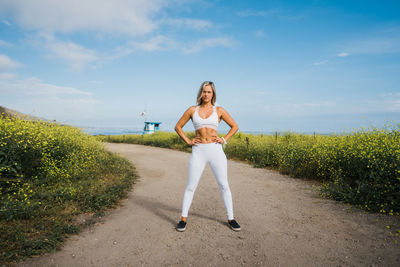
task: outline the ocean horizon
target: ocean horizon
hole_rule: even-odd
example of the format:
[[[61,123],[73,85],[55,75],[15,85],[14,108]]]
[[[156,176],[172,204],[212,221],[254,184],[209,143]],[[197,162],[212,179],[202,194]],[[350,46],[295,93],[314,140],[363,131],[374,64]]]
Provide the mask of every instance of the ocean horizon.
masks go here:
[[[122,127],[100,127],[80,126],[74,126],[80,129],[84,132],[90,135],[96,136],[97,135],[120,135],[139,134],[143,134],[143,129],[138,128]],[[272,135],[277,133],[281,134],[288,133],[288,132],[302,134],[311,134],[328,135],[332,135],[336,133],[330,132],[304,132],[282,131],[261,131],[263,130],[249,131],[244,130],[239,132],[248,134],[261,135],[259,134]],[[174,132],[174,130],[168,130],[162,129],[159,131],[168,132]]]

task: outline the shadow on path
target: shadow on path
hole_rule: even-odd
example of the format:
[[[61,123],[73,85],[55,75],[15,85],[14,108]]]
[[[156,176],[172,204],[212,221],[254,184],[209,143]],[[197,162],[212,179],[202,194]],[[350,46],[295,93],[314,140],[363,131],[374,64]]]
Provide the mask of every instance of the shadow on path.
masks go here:
[[[139,205],[144,208],[150,211],[154,214],[163,219],[171,223],[175,227],[180,217],[181,208],[179,208],[170,206],[155,199],[143,196],[136,195],[133,199],[134,203]],[[226,222],[218,219],[195,212],[190,214],[192,216],[198,217],[212,221],[215,221],[223,225],[226,225]],[[173,219],[169,213],[173,211],[176,215],[175,214]]]

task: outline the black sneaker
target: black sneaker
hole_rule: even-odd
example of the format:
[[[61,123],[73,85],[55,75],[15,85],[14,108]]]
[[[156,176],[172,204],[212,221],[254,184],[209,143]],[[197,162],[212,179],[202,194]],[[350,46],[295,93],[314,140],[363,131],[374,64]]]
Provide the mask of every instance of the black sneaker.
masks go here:
[[[232,230],[236,231],[240,231],[241,229],[240,225],[238,224],[236,220],[232,220],[228,221],[228,223]]]
[[[177,224],[176,230],[181,232],[185,231],[186,227],[186,222],[182,220],[180,222],[179,220],[178,226]]]

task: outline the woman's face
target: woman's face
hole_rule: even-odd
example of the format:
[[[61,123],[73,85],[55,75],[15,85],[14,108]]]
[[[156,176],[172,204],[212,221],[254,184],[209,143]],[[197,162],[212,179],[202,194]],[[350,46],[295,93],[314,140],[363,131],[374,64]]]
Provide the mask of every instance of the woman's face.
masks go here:
[[[213,96],[213,91],[211,86],[210,85],[206,85],[206,87],[205,85],[202,91],[202,98],[203,102],[207,103],[211,101]]]

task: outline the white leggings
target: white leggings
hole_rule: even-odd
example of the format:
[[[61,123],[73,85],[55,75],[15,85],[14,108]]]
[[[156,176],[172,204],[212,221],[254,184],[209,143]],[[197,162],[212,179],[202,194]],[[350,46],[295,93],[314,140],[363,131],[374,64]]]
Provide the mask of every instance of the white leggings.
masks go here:
[[[229,220],[233,220],[233,212],[232,197],[227,177],[227,160],[221,144],[213,143],[209,143],[207,144],[199,144],[196,146],[192,146],[192,152],[189,163],[188,181],[183,199],[182,210],[182,217],[187,217],[189,209],[193,199],[194,193],[198,184],[203,171],[207,163],[209,163],[214,174],[222,194],[223,199]]]

